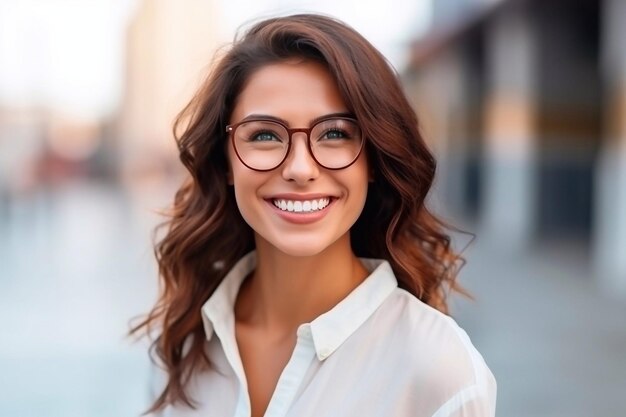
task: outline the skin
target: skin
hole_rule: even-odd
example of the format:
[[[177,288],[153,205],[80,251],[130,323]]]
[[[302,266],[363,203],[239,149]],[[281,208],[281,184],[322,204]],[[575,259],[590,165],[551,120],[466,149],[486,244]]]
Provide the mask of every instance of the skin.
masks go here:
[[[370,179],[366,155],[362,152],[356,162],[346,169],[334,171],[319,166],[308,153],[305,133],[295,133],[290,154],[282,165],[270,172],[257,172],[243,166],[229,145],[230,178],[241,214],[254,231],[257,251],[257,269],[242,283],[235,306],[236,335],[251,398],[253,416],[263,415],[280,375],[295,346],[297,326],[309,322],[336,305],[364,280],[368,273],[351,250],[349,231],[363,209]],[[308,127],[314,118],[333,113],[346,112],[347,108],[330,73],[320,64],[309,61],[292,60],[265,66],[253,73],[239,96],[229,122],[235,123],[252,114],[272,115],[286,120],[291,127]],[[323,218],[310,224],[293,224],[279,217],[268,198],[283,193],[307,194],[312,192],[336,197]]]

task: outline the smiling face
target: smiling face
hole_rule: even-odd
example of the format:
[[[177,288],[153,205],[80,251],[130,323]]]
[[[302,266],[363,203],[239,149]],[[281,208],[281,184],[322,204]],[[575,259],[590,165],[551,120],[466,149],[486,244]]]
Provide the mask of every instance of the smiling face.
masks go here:
[[[294,256],[313,256],[336,244],[349,244],[349,230],[361,213],[366,199],[368,182],[368,169],[366,155],[362,152],[354,163],[345,169],[329,170],[319,165],[312,157],[307,146],[306,133],[297,132],[292,135],[291,149],[283,163],[274,170],[259,172],[246,167],[236,155],[231,136],[228,148],[228,155],[237,204],[244,219],[254,231],[257,246],[268,245],[286,254]],[[281,119],[291,128],[311,128],[312,121],[334,114],[345,114],[348,110],[331,75],[325,67],[318,63],[298,60],[266,65],[253,73],[238,98],[230,119],[229,124],[239,123],[245,118],[262,116]],[[256,139],[263,141],[270,139],[265,132]],[[328,138],[337,139],[335,131]]]

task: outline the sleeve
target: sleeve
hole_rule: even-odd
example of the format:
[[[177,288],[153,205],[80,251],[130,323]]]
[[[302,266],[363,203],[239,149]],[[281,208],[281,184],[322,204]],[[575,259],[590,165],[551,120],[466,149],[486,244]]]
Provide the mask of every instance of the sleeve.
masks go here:
[[[481,382],[463,389],[458,392],[440,407],[432,417],[495,417],[496,399],[497,388],[495,379],[489,370],[485,368],[486,373],[485,378]]]
[[[497,386],[495,378],[482,356],[472,344],[466,333],[461,328],[457,328],[456,337],[452,338],[445,344],[446,348],[442,350],[442,360],[438,368],[440,372],[438,381],[441,394],[446,393],[439,398],[441,402],[432,417],[495,417]],[[462,343],[453,343],[452,340],[460,341]]]

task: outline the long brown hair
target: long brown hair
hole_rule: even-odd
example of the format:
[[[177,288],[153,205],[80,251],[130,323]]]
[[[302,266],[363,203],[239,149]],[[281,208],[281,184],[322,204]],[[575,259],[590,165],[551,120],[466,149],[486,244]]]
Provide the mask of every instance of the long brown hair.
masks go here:
[[[435,174],[436,162],[420,134],[417,119],[403,92],[397,76],[383,56],[364,38],[344,23],[326,16],[311,14],[301,14],[264,20],[252,26],[217,62],[203,86],[179,115],[174,125],[174,133],[180,152],[180,160],[191,175],[176,193],[169,219],[163,224],[166,234],[155,245],[162,290],[157,303],[144,320],[132,329],[130,333],[157,331],[151,352],[156,355],[169,377],[167,384],[149,411],[158,410],[169,404],[181,402],[193,407],[193,400],[186,393],[185,389],[194,371],[210,364],[204,352],[205,337],[201,316],[201,307],[235,263],[254,247],[253,232],[238,212],[232,187],[227,184],[226,134],[225,127],[237,98],[250,75],[262,66],[294,58],[310,59],[324,64],[333,76],[344,101],[358,120],[366,138],[367,154],[374,173],[374,182],[370,184],[364,210],[350,231],[353,250],[357,256],[386,259],[390,262],[400,286],[424,302],[447,313],[446,294],[453,290],[461,291],[455,283],[456,274],[465,260],[453,251],[446,225],[428,211],[424,203]]]

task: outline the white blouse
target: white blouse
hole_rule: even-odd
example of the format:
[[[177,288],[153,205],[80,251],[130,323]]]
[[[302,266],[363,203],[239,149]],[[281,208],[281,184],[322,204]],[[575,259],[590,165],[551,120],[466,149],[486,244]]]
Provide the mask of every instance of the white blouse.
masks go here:
[[[265,413],[265,417],[409,416],[416,417],[486,417],[495,415],[496,381],[481,356],[471,343],[469,338],[453,319],[422,302],[408,292],[400,288],[388,262],[382,260],[362,259],[363,264],[372,273],[340,303],[311,322],[300,325],[297,331],[297,342],[290,359],[282,372]],[[250,252],[235,265],[201,309],[207,340],[207,352],[212,365],[211,369],[195,373],[188,387],[188,392],[198,405],[195,410],[182,405],[168,406],[161,415],[171,417],[196,416],[219,417],[249,417],[251,413],[247,384],[235,337],[234,305],[239,288],[245,277],[256,267],[256,252]]]

